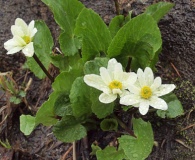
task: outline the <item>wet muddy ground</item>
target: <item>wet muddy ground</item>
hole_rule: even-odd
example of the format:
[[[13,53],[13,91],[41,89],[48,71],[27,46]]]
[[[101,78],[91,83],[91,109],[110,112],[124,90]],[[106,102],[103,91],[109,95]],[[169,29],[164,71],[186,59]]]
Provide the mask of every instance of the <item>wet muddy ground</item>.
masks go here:
[[[160,61],[157,66],[158,70],[157,74],[160,75],[165,82],[174,83],[177,85],[176,93],[184,106],[185,114],[177,119],[172,120],[144,117],[151,121],[154,129],[155,140],[157,145],[154,146],[152,154],[148,158],[148,160],[191,160],[195,159],[195,110],[194,112],[195,104],[195,0],[166,0],[166,1],[175,3],[174,8],[159,22],[159,26],[162,33],[163,43],[163,49],[160,55]],[[0,27],[0,72],[13,71],[14,78],[18,84],[27,83],[30,77],[34,79],[27,93],[27,100],[34,113],[38,108],[47,98],[51,91],[49,80],[39,80],[31,73],[21,68],[25,61],[25,57],[19,53],[9,56],[6,55],[6,50],[2,47],[4,42],[11,38],[10,26],[14,24],[15,19],[19,17],[28,22],[32,20],[43,19],[48,25],[56,41],[59,31],[59,29],[54,21],[51,13],[45,5],[39,0],[0,0]],[[6,122],[0,125],[1,132],[0,137],[2,141],[8,139],[13,149],[8,150],[0,146],[0,159],[15,160],[28,160],[32,159],[43,160],[52,160],[63,159],[64,155],[71,145],[62,143],[56,140],[52,133],[51,128],[40,126],[29,136],[24,136],[19,130],[19,115],[23,113],[27,115],[28,111],[25,103],[15,106],[10,106],[12,110]],[[115,8],[113,0],[81,0],[86,6],[96,11],[108,25],[111,18],[115,16]],[[144,11],[145,7],[153,3],[158,2],[158,0],[120,0],[121,13],[125,11],[133,10],[133,14],[136,15]],[[100,143],[105,140],[105,135],[99,133],[91,132],[89,137],[93,137],[88,141],[98,140]],[[2,98],[0,99],[0,108],[7,105]],[[71,160],[71,153],[69,156]]]

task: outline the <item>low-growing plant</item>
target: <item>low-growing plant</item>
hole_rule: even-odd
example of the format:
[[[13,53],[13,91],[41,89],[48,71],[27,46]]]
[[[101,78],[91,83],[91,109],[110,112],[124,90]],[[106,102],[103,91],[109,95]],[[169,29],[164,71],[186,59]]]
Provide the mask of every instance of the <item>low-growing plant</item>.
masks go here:
[[[142,115],[146,114],[150,111],[156,112],[156,115],[165,118],[174,118],[184,113],[181,104],[176,95],[172,92],[175,88],[175,84],[163,84],[160,77],[154,78],[153,71],[156,71],[155,66],[158,61],[158,56],[161,51],[162,45],[162,40],[158,22],[174,5],[167,2],[159,2],[148,7],[145,12],[135,17],[131,16],[131,11],[128,16],[118,15],[113,18],[108,27],[96,12],[85,7],[82,3],[77,0],[42,0],[53,12],[55,21],[59,26],[61,30],[59,40],[61,53],[56,54],[51,51],[54,45],[51,33],[44,21],[31,21],[28,26],[22,19],[17,18],[12,28],[13,39],[7,41],[4,45],[10,55],[21,50],[27,57],[26,63],[31,71],[40,79],[44,78],[46,75],[51,79],[53,92],[50,95],[48,100],[42,104],[35,116],[27,115],[20,116],[20,129],[25,135],[29,135],[37,125],[41,123],[46,126],[53,126],[53,133],[60,141],[67,142],[73,142],[81,139],[85,137],[89,130],[100,127],[103,131],[119,132],[118,137],[118,144],[115,146],[107,146],[101,149],[99,146],[92,144],[92,154],[95,154],[98,160],[120,160],[124,159],[141,160],[147,158],[152,150],[154,142],[154,137],[151,123],[143,120]],[[47,72],[50,63],[59,68],[60,73],[55,79]],[[129,126],[123,122],[123,113],[129,113]],[[139,119],[134,117],[134,113],[140,113]]]

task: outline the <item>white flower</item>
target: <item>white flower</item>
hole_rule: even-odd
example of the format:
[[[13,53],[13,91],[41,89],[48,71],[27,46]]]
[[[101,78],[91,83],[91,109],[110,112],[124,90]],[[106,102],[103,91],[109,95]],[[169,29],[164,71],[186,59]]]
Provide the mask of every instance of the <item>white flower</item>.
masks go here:
[[[8,51],[7,54],[13,54],[21,50],[26,55],[24,56],[32,57],[34,53],[33,41],[32,43],[32,41],[34,36],[38,29],[34,28],[34,20],[33,20],[27,25],[22,19],[18,18],[15,21],[15,25],[13,25],[11,26],[11,30],[13,37],[13,38],[4,43],[4,48]]]
[[[85,75],[84,78],[84,82],[88,85],[97,89],[103,92],[99,97],[100,102],[105,103],[110,103],[114,101],[117,97],[118,95],[120,96],[126,92],[128,92],[124,89],[127,89],[129,84],[134,84],[137,78],[136,74],[132,72],[129,73],[123,72],[122,65],[115,60],[114,58],[109,60],[107,68],[103,67],[100,68],[100,76],[98,75],[93,74]]]
[[[144,71],[144,72],[140,69],[138,69],[137,73],[138,79],[134,85],[131,85],[128,87],[129,93],[120,99],[120,103],[124,105],[132,105],[135,107],[139,107],[139,110],[142,115],[144,115],[148,112],[149,108],[149,106],[152,106],[154,108],[163,110],[167,110],[168,107],[166,102],[162,99],[158,97],[161,96],[165,95],[169,93],[175,89],[175,85],[173,84],[162,84],[162,81],[160,77],[156,77],[154,80],[154,76],[152,70],[148,67],[146,67]]]

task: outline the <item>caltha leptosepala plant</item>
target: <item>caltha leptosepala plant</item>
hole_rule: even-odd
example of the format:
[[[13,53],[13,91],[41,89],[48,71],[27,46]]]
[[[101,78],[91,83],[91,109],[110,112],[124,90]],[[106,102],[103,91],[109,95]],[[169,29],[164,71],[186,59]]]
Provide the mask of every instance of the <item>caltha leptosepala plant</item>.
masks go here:
[[[8,41],[4,45],[9,54],[13,54],[22,50],[27,59],[26,64],[29,68],[38,78],[42,79],[47,75],[52,81],[52,92],[49,96],[48,100],[43,103],[35,115],[21,115],[20,120],[20,129],[25,135],[29,135],[37,125],[41,123],[46,126],[53,126],[53,133],[59,141],[68,142],[74,142],[86,138],[89,130],[94,129],[117,133],[115,134],[117,144],[110,147],[107,143],[102,149],[96,144],[89,144],[92,148],[91,156],[96,156],[98,160],[104,160],[108,159],[119,160],[126,159],[141,160],[147,158],[152,150],[154,142],[153,132],[151,123],[142,119],[143,115],[173,118],[183,113],[182,105],[172,91],[177,87],[173,84],[163,84],[161,77],[155,77],[153,71],[157,71],[155,66],[158,61],[158,56],[162,47],[162,40],[160,31],[158,27],[158,21],[173,7],[173,3],[161,2],[151,5],[141,14],[132,19],[130,11],[128,16],[118,15],[113,18],[108,27],[96,12],[87,8],[80,2],[76,0],[42,0],[53,12],[55,21],[59,26],[61,30],[59,37],[60,53],[56,54],[52,50],[54,47],[53,39],[49,29],[43,21],[31,21],[28,26],[23,20],[18,18],[11,30],[14,38]],[[48,73],[48,68],[51,63],[59,69],[60,73],[55,79]],[[123,121],[123,114],[129,115],[128,122]],[[173,107],[179,108],[177,113],[173,111]],[[156,114],[148,114],[153,111]],[[127,123],[132,124],[128,127]]]

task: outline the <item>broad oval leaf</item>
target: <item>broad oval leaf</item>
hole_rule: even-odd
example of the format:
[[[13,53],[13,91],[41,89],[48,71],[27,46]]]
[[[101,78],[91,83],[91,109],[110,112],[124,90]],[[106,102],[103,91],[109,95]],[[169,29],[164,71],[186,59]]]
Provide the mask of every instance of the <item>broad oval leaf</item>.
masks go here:
[[[87,133],[86,134],[86,130],[84,126],[80,124],[81,123],[77,121],[73,116],[67,115],[68,116],[64,116],[61,121],[59,121],[55,126],[54,124],[53,131],[54,135],[61,141],[66,142],[73,142],[77,140],[79,140],[84,137],[85,137]]]
[[[125,154],[129,160],[144,160],[148,157],[152,150],[153,146],[154,139],[153,134],[152,128],[150,123],[149,122],[145,122],[141,119],[133,119],[133,126],[134,132],[137,138],[133,137],[129,135],[124,135],[119,138],[118,137],[119,143],[119,149],[123,149]]]
[[[82,37],[82,57],[84,61],[90,60],[96,57],[96,56],[100,56],[100,52],[107,53],[107,49],[111,41],[111,36],[107,26],[106,25],[99,15],[93,11],[94,10],[84,8],[79,15],[76,21],[76,27],[74,32],[78,37]]]
[[[74,31],[76,19],[79,14],[84,7],[84,5],[80,2],[77,0],[42,0],[52,11],[54,15],[54,18],[56,22],[60,27],[62,31],[61,32],[59,39],[60,45],[60,47],[63,53],[68,56],[76,54],[78,51],[79,45],[79,41],[74,35]]]
[[[112,146],[109,146],[107,147],[103,150],[97,150],[96,154],[97,158],[97,160],[121,160],[125,159],[126,156],[125,155],[123,150],[116,151],[116,148]]]
[[[152,16],[157,22],[171,9],[174,5],[173,3],[165,2],[160,2],[149,6],[144,13],[145,13]]]
[[[99,100],[99,96],[101,93],[102,92],[98,90],[93,88],[90,88],[90,97],[92,105],[91,108],[93,113],[100,119],[104,118],[112,113],[113,113],[114,107],[114,102],[107,104],[101,103]]]
[[[43,103],[39,109],[36,114],[35,121],[35,122],[37,126],[40,122],[41,123],[46,126],[55,125],[58,120],[57,121],[56,116],[54,112],[54,104],[60,93],[60,92],[55,91],[57,92],[52,92],[50,95],[48,100]]]
[[[21,130],[24,134],[25,135],[30,135],[33,130],[34,129],[36,125],[35,124],[35,117],[34,117],[30,115],[21,115],[20,118],[20,132]]]
[[[181,103],[177,97],[174,93],[173,93],[166,95],[161,98],[164,99],[166,102],[168,106],[168,109],[164,111],[162,110],[157,110],[157,115],[162,118],[166,118],[164,117],[171,118],[177,118],[175,117],[183,115],[184,112],[183,107]]]
[[[88,61],[85,63],[84,68],[84,74],[95,74],[99,75],[100,73],[99,69],[101,68],[99,67],[107,67],[107,66],[109,59],[109,58],[96,57],[94,60]]]
[[[71,106],[73,111],[73,115],[77,118],[83,118],[87,117],[92,113],[91,108],[90,94],[89,90],[90,88],[84,82],[83,77],[78,77],[74,82],[71,89],[69,97],[70,97]]]
[[[131,69],[136,70],[140,67],[140,68],[144,68],[149,65],[152,69],[154,66],[150,66],[150,64],[154,65],[152,62],[158,52],[159,49],[161,48],[162,42],[160,31],[155,20],[150,15],[142,14],[132,19],[119,30],[116,35],[113,39],[108,49],[108,53],[109,57],[120,57],[121,60],[123,56],[124,57],[132,57],[132,64]]]

